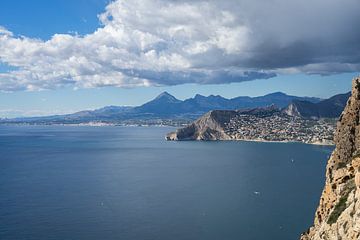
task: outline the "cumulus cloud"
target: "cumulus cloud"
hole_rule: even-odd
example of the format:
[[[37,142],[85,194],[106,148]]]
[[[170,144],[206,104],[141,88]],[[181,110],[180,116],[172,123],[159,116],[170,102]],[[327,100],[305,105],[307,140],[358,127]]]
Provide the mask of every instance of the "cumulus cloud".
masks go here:
[[[6,91],[52,89],[65,86],[84,87],[116,86],[123,87],[170,85],[189,83],[207,84],[236,82],[273,77],[280,73],[299,72],[313,74],[330,74],[342,72],[360,71],[360,30],[358,30],[360,5],[357,0],[316,0],[309,2],[304,1],[270,0],[186,1],[170,0],[118,0],[109,4],[99,18],[101,26],[92,33],[83,36],[66,34],[55,34],[47,41],[14,35],[10,30],[0,27],[0,62],[13,67],[11,71],[0,73],[0,90]]]

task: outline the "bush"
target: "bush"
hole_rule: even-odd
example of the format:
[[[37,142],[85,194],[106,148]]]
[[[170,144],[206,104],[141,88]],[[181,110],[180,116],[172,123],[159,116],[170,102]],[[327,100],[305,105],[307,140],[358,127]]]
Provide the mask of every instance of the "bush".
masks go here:
[[[336,204],[327,221],[327,223],[331,225],[331,224],[336,223],[339,217],[346,208],[347,207],[346,204],[348,197],[352,190],[356,187],[354,179],[350,179],[346,184],[344,190],[343,195],[339,200],[337,204]]]
[[[331,224],[336,223],[338,219],[341,214],[346,208],[346,202],[349,195],[349,193],[347,193],[347,194],[341,197],[339,201],[334,208],[334,209],[331,213],[327,221],[327,223],[331,225]]]

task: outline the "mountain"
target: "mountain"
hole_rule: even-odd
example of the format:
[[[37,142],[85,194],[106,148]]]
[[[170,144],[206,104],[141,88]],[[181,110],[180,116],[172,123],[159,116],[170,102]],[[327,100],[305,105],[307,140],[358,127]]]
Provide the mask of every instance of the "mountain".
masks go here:
[[[205,112],[216,109],[229,109],[233,110],[238,109],[252,108],[269,106],[273,104],[281,108],[285,107],[294,100],[301,100],[308,101],[316,103],[322,100],[318,98],[291,96],[280,92],[276,92],[262,96],[256,97],[241,96],[236,98],[228,99],[222,97],[218,95],[217,96],[211,95],[207,97],[197,95],[193,98],[184,101],[184,105],[190,105],[194,107],[192,108],[200,109]]]
[[[183,102],[181,107],[181,111],[185,112],[189,111],[194,112],[204,113],[210,110],[217,109],[233,109],[237,107],[233,103],[232,99],[227,99],[219,95],[211,95],[207,97],[206,97],[202,95],[198,94],[193,98],[187,99]]]
[[[140,106],[133,109],[135,113],[146,113],[153,114],[159,116],[165,115],[166,116],[175,114],[180,113],[178,109],[183,101],[177,99],[173,96],[171,95],[167,92],[163,92],[154,99]]]
[[[315,216],[314,225],[301,235],[301,240],[343,239],[360,239],[360,130],[360,125],[359,121],[360,115],[360,77],[353,79],[351,96],[347,102],[346,106],[338,121],[334,139],[336,147],[327,163],[325,184]]]
[[[133,109],[133,111],[139,114],[147,114],[147,116],[166,117],[182,116],[190,119],[198,117],[207,112],[215,109],[220,110],[231,110],[249,108],[262,107],[274,104],[279,107],[284,107],[294,100],[302,100],[316,103],[321,100],[317,98],[301,97],[287,95],[279,92],[257,97],[240,97],[229,99],[223,97],[219,95],[215,95],[205,96],[198,94],[191,98],[182,101],[177,99],[173,96],[166,92],[164,92],[151,101]]]
[[[232,100],[237,103],[238,108],[254,108],[258,107],[269,106],[273,104],[281,108],[288,106],[291,102],[295,100],[306,101],[314,103],[321,101],[321,99],[312,97],[300,97],[288,95],[284,93],[280,92],[276,92],[263,96],[250,98],[248,97],[241,97],[233,98]]]
[[[10,119],[4,119],[0,120],[0,123],[20,123],[41,124],[70,124],[85,123],[93,121],[111,121],[116,120],[119,116],[120,120],[122,116],[133,108],[132,107],[114,106],[108,106],[99,109],[93,110],[86,110],[78,112],[71,114],[57,115],[37,117],[26,117]]]
[[[198,117],[207,112],[213,110],[232,110],[249,108],[264,107],[274,104],[280,108],[285,107],[294,100],[299,100],[308,101],[314,103],[321,101],[319,98],[301,97],[287,95],[279,92],[257,97],[239,97],[228,99],[218,95],[203,96],[198,94],[195,97],[187,99],[183,101],[177,99],[165,91],[153,100],[141,106],[135,108],[134,111],[138,113],[146,113],[161,116],[169,116],[180,115],[193,118]]]
[[[284,110],[288,115],[294,116],[312,118],[310,117],[321,118],[335,118],[339,117],[345,106],[351,94],[350,93],[340,94],[336,95],[330,98],[316,103],[308,101],[300,100],[293,100],[289,106]]]
[[[207,113],[203,116],[189,125],[183,128],[178,129],[176,132],[172,132],[166,135],[166,140],[230,140],[230,137],[226,134],[224,129],[226,125],[237,113],[236,111],[228,110],[214,110]]]
[[[187,99],[182,101],[176,98],[167,92],[163,92],[154,99],[140,106],[132,107],[110,106],[94,110],[81,111],[71,114],[40,117],[33,117],[9,119],[1,119],[0,123],[19,123],[42,124],[73,124],[93,122],[122,123],[131,123],[131,121],[152,121],[158,119],[192,120],[197,118],[207,112],[213,110],[231,110],[260,107],[268,106],[274,104],[281,108],[286,106],[295,100],[306,101],[313,103],[317,103],[322,100],[318,98],[300,97],[292,96],[279,92],[257,97],[250,97],[244,96],[228,99],[218,95],[203,96],[198,94],[192,98]]]

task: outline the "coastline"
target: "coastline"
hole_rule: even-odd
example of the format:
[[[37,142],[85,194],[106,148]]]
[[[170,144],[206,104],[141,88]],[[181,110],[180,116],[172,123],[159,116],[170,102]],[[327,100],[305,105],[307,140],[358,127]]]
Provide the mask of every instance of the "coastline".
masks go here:
[[[107,123],[71,123],[67,124],[57,123],[47,124],[43,124],[17,123],[0,123],[0,126],[69,126],[74,127],[72,126],[77,126],[82,127],[80,126],[95,127],[106,127],[110,126],[117,127],[176,127],[187,126],[185,125],[176,125],[156,124],[127,124]]]
[[[6,124],[0,124],[0,126],[56,126],[83,127],[179,127],[177,126],[172,125],[150,124],[125,124],[103,123],[90,123],[68,124],[15,124],[8,124],[4,123]],[[202,140],[205,141],[240,141],[251,142],[274,143],[300,143],[312,145],[327,146],[335,146],[334,142],[318,142],[320,141],[312,142],[307,142],[292,140],[286,140],[278,141],[274,140],[254,139],[238,139],[232,138],[234,139],[228,139],[206,140]],[[200,141],[198,140],[174,140],[177,141]],[[169,141],[175,141],[173,140],[166,140]]]
[[[291,140],[279,141],[272,140],[254,139],[231,139],[229,140],[219,140],[222,141],[238,141],[255,142],[272,143],[300,143],[312,145],[327,146],[334,146],[336,145],[332,142],[333,143],[327,142],[307,142]]]
[[[188,139],[186,140],[166,140],[168,141],[200,141],[207,142],[218,141],[236,141],[251,142],[270,143],[285,143],[283,144],[290,143],[299,143],[311,145],[326,146],[334,146],[336,145],[332,142],[307,142],[291,140],[277,141],[273,140],[255,139],[226,139],[208,140],[200,140],[192,139],[194,140]],[[166,137],[164,138],[166,139]]]

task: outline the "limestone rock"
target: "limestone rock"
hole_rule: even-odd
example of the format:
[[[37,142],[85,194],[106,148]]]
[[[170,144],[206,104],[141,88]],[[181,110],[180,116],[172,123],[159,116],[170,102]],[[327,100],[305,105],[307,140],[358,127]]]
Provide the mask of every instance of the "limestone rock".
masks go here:
[[[231,138],[224,132],[224,124],[228,123],[233,116],[236,115],[236,111],[222,110],[213,110],[201,117],[193,123],[188,126],[184,128],[179,129],[175,132],[172,132],[166,135],[166,140],[226,140]]]
[[[336,147],[329,160],[327,165],[326,176],[326,182],[315,217],[314,224],[308,231],[302,234],[301,240],[341,240],[356,240],[360,239],[360,154],[360,127],[359,123],[360,107],[360,78],[354,78],[352,85],[352,93],[342,114],[339,119],[335,136],[335,141]]]

